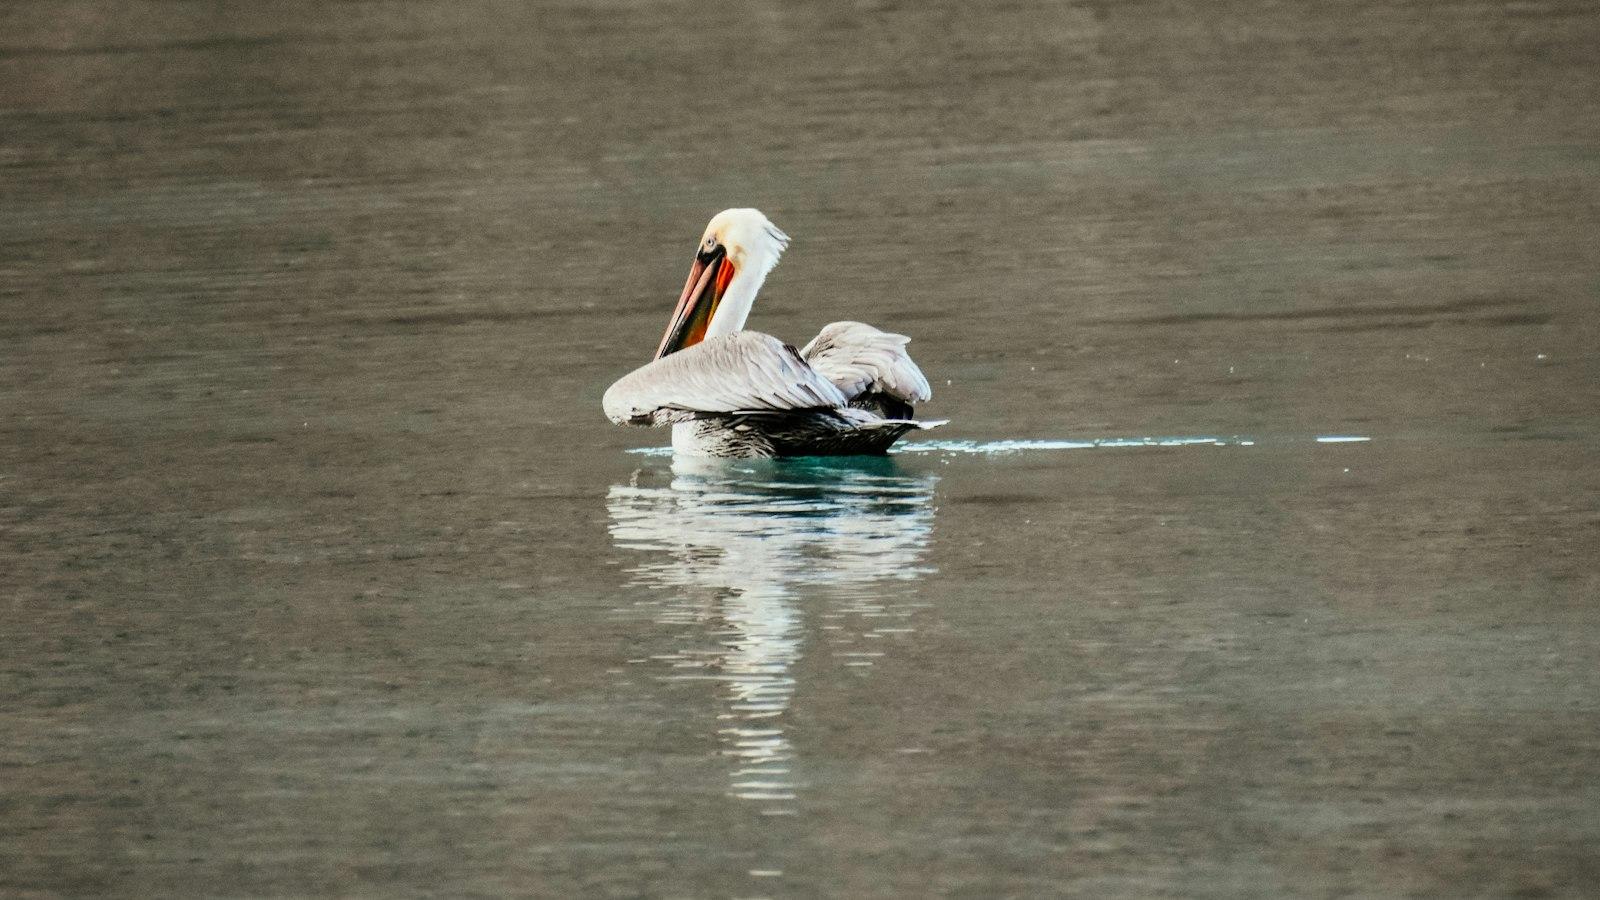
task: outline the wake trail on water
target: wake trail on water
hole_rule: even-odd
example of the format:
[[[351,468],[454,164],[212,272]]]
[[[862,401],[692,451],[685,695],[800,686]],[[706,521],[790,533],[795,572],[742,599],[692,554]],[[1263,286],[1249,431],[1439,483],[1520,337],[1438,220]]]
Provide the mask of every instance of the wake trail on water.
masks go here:
[[[989,441],[961,440],[935,440],[907,442],[892,447],[889,454],[1005,455],[1026,452],[1122,448],[1204,446],[1227,447],[1250,447],[1258,445],[1257,439],[1247,437],[1198,435],[1194,436],[1167,436],[1117,437],[1093,439],[1012,439]],[[1313,436],[1310,441],[1319,444],[1365,443],[1372,440],[1371,436],[1330,434]],[[672,447],[631,448],[630,453],[649,456],[672,456]],[[1308,438],[1293,438],[1270,443],[1300,443]]]

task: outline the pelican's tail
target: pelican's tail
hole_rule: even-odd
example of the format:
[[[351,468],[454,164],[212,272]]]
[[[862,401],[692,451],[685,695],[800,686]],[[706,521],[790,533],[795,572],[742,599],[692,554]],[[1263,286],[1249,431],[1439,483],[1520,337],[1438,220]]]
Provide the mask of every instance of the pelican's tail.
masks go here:
[[[945,424],[950,420],[935,420],[923,421],[911,419],[875,419],[857,424],[854,430],[856,437],[851,443],[857,444],[858,448],[852,452],[869,453],[884,453],[903,436],[912,431],[931,429]]]

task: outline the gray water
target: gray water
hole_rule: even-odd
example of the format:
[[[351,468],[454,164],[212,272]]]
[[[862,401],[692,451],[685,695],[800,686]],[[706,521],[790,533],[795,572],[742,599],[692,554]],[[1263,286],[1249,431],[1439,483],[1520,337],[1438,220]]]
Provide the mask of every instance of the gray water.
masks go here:
[[[8,4],[0,20],[0,894],[24,896],[1581,896],[1600,879],[1600,472],[1600,311],[1599,14],[1590,3],[1531,3],[499,4]],[[666,433],[612,427],[598,412],[601,391],[655,347],[706,218],[731,205],[758,205],[795,238],[749,323],[800,344],[827,321],[855,317],[906,333],[936,392],[927,415],[952,421],[887,459],[700,467],[662,454]]]

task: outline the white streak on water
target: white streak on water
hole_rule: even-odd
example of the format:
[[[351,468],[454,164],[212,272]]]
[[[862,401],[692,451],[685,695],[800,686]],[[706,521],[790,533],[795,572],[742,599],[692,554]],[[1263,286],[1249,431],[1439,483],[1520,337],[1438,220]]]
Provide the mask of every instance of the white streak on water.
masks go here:
[[[910,441],[891,448],[890,454],[1001,455],[1032,451],[1082,450],[1087,449],[1196,446],[1245,447],[1257,446],[1258,440],[1235,435],[1230,437],[1203,435],[1199,436],[1155,436],[1088,439],[1013,439],[993,441],[955,440]],[[1314,442],[1320,444],[1361,443],[1372,441],[1371,436],[1355,435],[1315,435]],[[670,447],[632,448],[626,452],[645,456],[670,457],[673,451]],[[1286,439],[1283,443],[1294,443],[1305,439]]]
[[[1029,451],[1072,450],[1114,448],[1201,446],[1242,446],[1253,445],[1254,441],[1234,437],[1206,436],[1165,436],[1119,437],[1095,439],[1023,439],[988,441],[933,440],[904,443],[892,449],[890,453],[929,453],[975,455],[1001,455]]]

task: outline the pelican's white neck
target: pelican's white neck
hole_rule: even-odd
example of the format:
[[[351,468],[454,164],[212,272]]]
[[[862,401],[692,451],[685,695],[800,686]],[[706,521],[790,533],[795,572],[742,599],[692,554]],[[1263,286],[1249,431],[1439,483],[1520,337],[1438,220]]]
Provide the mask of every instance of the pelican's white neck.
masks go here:
[[[738,267],[724,294],[707,329],[706,338],[736,333],[743,329],[750,311],[767,274],[776,266],[779,259],[774,255],[762,260],[747,258],[745,264]]]
[[[751,210],[757,220],[747,223],[737,221],[726,242],[730,259],[735,267],[735,273],[728,285],[707,329],[706,338],[727,335],[743,330],[746,320],[766,277],[777,264],[788,241],[787,236],[763,216]]]

